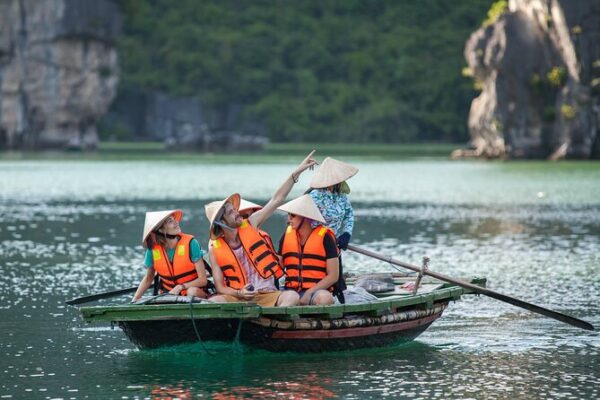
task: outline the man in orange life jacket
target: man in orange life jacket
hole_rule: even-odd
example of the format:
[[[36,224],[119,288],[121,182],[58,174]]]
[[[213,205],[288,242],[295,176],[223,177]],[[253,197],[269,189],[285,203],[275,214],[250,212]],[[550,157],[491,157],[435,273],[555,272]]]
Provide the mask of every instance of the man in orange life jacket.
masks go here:
[[[160,290],[175,295],[186,295],[192,297],[206,298],[207,294],[204,289],[207,283],[206,273],[202,257],[203,253],[197,240],[192,236],[182,232],[179,223],[183,214],[179,209],[146,213],[143,235],[142,244],[146,249],[145,265],[147,269],[145,276],[140,283],[132,301],[137,301],[150,286],[156,274],[160,277]]]
[[[286,274],[286,288],[299,292],[301,305],[328,305],[334,303],[332,292],[339,277],[339,265],[338,252],[335,235],[331,229],[324,226],[325,220],[311,197],[306,194],[277,208],[288,213],[288,226],[280,241],[279,251]],[[313,221],[317,224],[313,229]]]
[[[253,301],[262,306],[292,306],[297,304],[299,298],[297,294],[291,291],[278,291],[275,282],[284,274],[276,255],[258,231],[259,227],[271,216],[278,206],[282,204],[302,172],[314,166],[316,162],[312,157],[315,151],[312,151],[285,181],[263,208],[245,219],[239,214],[240,196],[236,193],[222,201],[209,203],[204,207],[210,226],[210,235],[209,254],[215,287],[218,293],[228,301]]]
[[[242,218],[247,219],[253,214],[257,211],[261,210],[263,207],[257,204],[242,198],[240,200],[240,206],[238,212]],[[259,233],[265,240],[268,246],[270,246],[274,253],[276,252],[272,239],[268,232],[259,229]]]

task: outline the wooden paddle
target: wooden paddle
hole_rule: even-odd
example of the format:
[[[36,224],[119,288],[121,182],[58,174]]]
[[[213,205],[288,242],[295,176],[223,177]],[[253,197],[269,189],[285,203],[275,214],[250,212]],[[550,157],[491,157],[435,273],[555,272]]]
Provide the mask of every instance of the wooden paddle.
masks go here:
[[[71,305],[75,305],[89,302],[101,299],[113,297],[125,294],[135,292],[139,286],[132,286],[134,287],[125,288],[112,291],[104,292],[72,299],[65,302],[66,304]],[[152,284],[149,288],[153,288]]]
[[[485,288],[466,282],[449,277],[443,275],[429,270],[424,270],[423,274],[469,289],[476,293],[484,295],[528,310],[574,326],[586,330],[594,330],[594,326],[587,322],[531,303]],[[348,245],[347,248],[357,253],[365,255],[391,264],[412,270],[416,272],[421,272],[421,268],[417,266],[405,263],[401,261],[367,250],[359,248],[353,245]]]

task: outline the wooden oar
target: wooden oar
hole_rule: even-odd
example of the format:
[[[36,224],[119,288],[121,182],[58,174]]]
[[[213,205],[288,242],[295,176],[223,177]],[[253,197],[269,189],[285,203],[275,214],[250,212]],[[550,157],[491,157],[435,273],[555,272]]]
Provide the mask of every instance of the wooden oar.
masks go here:
[[[594,326],[587,322],[562,313],[557,312],[513,297],[502,294],[498,292],[456,279],[428,270],[424,270],[423,274],[469,289],[476,293],[488,296],[493,298],[528,310],[574,326],[583,329],[590,330],[594,330]],[[405,263],[388,256],[383,255],[348,244],[348,249],[353,251],[382,261],[418,272],[421,272],[421,268],[417,266]]]
[[[68,300],[65,303],[69,305],[75,305],[93,301],[101,299],[113,297],[125,294],[135,292],[139,286],[134,286],[132,287],[126,288],[100,293],[95,294],[81,297]],[[152,284],[149,288],[153,288]]]

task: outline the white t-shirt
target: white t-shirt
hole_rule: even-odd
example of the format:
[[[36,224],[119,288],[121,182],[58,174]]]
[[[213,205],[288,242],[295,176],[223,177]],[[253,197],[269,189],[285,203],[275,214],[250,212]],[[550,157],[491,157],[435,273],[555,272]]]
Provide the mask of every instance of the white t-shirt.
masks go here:
[[[254,290],[273,291],[277,290],[274,284],[274,278],[272,277],[265,279],[260,276],[248,258],[248,257],[242,245],[236,249],[232,249],[236,258],[239,262],[244,271],[247,278],[248,283],[254,285]]]

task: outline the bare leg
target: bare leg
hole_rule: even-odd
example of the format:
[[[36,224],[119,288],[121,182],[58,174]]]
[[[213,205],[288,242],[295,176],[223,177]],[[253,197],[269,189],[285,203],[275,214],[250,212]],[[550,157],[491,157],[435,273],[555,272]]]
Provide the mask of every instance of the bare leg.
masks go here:
[[[217,303],[225,303],[229,302],[225,296],[221,295],[214,295],[209,298],[210,301]]]
[[[276,305],[280,307],[284,307],[293,306],[297,305],[299,301],[299,296],[297,292],[289,290],[287,290],[282,292],[282,293],[279,297]]]
[[[187,289],[187,296],[190,297],[195,297],[205,299],[207,298],[207,294],[206,293],[203,289],[195,287],[191,287]]]
[[[311,304],[314,305],[330,305],[334,303],[334,300],[332,295],[329,291],[325,290],[318,290],[316,294],[313,296]]]

